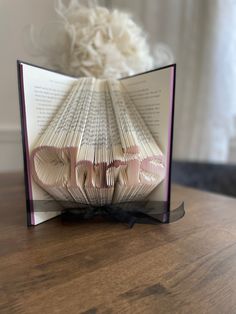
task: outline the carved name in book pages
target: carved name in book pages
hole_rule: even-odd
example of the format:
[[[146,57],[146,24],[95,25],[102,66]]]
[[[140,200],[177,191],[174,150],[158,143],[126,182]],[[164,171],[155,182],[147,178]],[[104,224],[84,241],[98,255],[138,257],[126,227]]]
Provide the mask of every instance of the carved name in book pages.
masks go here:
[[[96,205],[98,206],[113,203],[142,200],[163,181],[165,174],[164,156],[138,112],[132,99],[122,84],[122,80],[101,80],[93,78],[80,78],[73,86],[65,100],[48,126],[38,140],[31,155],[31,169],[34,180],[39,185],[57,200]]]

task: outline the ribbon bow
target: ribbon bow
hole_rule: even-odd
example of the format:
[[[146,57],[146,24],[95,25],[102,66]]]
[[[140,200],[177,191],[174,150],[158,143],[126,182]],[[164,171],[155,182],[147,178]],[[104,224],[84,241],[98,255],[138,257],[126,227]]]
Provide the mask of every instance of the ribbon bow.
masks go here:
[[[152,201],[148,201],[146,202],[134,202],[114,204],[105,205],[100,207],[97,206],[80,204],[79,207],[71,208],[65,208],[62,213],[63,219],[89,219],[93,218],[97,216],[101,216],[105,218],[110,218],[119,222],[126,223],[130,229],[133,227],[135,223],[150,224],[169,223],[178,220],[184,216],[185,212],[184,207],[184,202],[179,206],[173,210],[169,210],[168,202]]]

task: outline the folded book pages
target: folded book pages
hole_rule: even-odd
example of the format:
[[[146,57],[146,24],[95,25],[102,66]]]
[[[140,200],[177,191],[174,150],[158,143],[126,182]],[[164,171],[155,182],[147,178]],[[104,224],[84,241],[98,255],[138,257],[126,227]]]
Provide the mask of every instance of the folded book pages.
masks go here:
[[[167,206],[170,200],[170,171],[172,144],[175,65],[171,65],[151,71],[120,79],[75,78],[19,61],[18,66],[18,73],[24,159],[27,210],[27,220],[29,225],[36,225],[60,214],[63,208],[73,206],[99,206],[132,202],[139,202],[149,198]]]
[[[132,99],[120,80],[101,80],[93,78],[80,78],[74,84],[65,100],[43,134],[39,139],[31,155],[32,169],[33,178],[39,185],[57,200],[76,202],[80,204],[88,204],[99,206],[114,203],[142,200],[165,178],[165,168],[163,160],[163,155],[158,145],[136,108]]]

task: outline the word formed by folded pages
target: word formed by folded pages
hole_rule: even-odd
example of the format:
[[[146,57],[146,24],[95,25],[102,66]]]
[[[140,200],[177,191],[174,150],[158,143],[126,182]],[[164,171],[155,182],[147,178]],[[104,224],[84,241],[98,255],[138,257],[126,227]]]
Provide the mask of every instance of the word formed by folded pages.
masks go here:
[[[93,78],[82,78],[77,80],[64,101],[46,129],[40,136],[31,155],[32,172],[34,180],[56,200],[67,201],[98,206],[107,204],[142,200],[163,181],[165,175],[164,156],[136,108],[134,103],[120,80],[101,80]]]

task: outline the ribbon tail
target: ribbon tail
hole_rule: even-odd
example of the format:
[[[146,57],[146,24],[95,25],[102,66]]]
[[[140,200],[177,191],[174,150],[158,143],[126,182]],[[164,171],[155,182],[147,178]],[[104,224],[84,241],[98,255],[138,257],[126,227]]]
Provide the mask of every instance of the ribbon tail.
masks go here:
[[[157,221],[161,223],[171,223],[176,221],[183,217],[185,215],[184,202],[182,202],[178,207],[172,210],[169,210],[167,209],[160,213],[155,214],[153,213],[149,213],[148,215]]]
[[[123,211],[119,209],[115,209],[110,207],[107,207],[105,210],[105,211],[110,217],[119,222],[125,223],[130,227],[128,228],[132,228],[137,221],[137,217],[128,212]]]
[[[185,215],[184,202],[182,202],[178,207],[173,210],[172,209],[169,213],[169,221],[167,222],[171,223],[176,221],[180,219]]]

